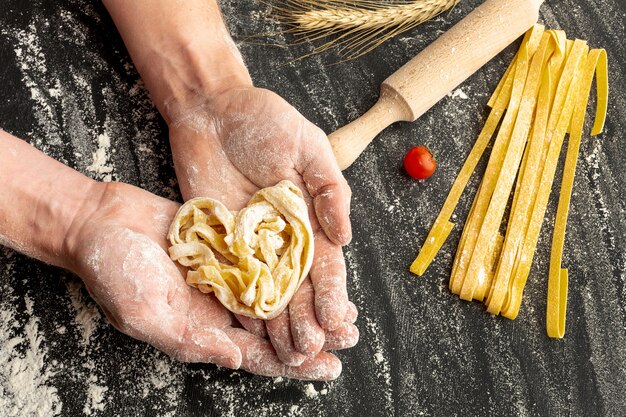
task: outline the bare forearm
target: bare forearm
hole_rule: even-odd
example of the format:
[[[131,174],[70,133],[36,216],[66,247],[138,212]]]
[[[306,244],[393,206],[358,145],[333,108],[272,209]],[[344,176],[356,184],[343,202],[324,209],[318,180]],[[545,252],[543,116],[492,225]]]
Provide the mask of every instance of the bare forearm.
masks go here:
[[[92,205],[97,204],[96,182],[45,155],[27,143],[0,129],[0,208],[0,243],[30,256],[58,266],[69,267],[67,255],[73,243],[73,232],[78,226],[79,212],[91,209]]]
[[[206,96],[218,93],[234,87],[251,86],[250,78],[239,53],[228,33],[215,0],[187,0],[183,1],[161,0],[105,0],[104,2],[121,34],[136,66],[162,115],[170,122],[172,110],[168,104],[174,103],[173,107],[182,106],[193,106],[198,96]]]

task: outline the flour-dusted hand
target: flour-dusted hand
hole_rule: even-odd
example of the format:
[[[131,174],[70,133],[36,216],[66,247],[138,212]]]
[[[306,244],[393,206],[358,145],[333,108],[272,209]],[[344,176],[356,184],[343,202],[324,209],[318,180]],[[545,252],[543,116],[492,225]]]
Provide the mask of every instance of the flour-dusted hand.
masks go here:
[[[288,179],[301,189],[309,207],[309,216],[315,237],[315,254],[309,280],[293,298],[288,310],[272,324],[268,323],[267,331],[280,356],[286,363],[299,364],[306,356],[315,354],[323,348],[327,333],[335,340],[344,340],[339,345],[346,347],[354,345],[358,339],[358,331],[351,321],[354,309],[347,296],[345,263],[341,247],[352,239],[349,216],[350,190],[335,161],[326,135],[278,95],[267,90],[250,87],[232,89],[213,97],[197,98],[193,106],[183,107],[177,105],[168,109],[170,117],[170,140],[180,188],[185,199],[201,196],[205,196],[220,200],[231,210],[238,210],[245,206],[252,195],[258,190]],[[247,327],[250,321],[243,319],[242,324]]]
[[[233,369],[241,368],[264,376],[282,376],[302,379],[325,380],[334,379],[341,373],[341,363],[333,355],[322,352],[296,367],[289,367],[281,362],[268,341],[236,326],[234,318],[213,295],[202,293],[186,284],[183,273],[168,256],[166,236],[170,222],[178,209],[177,204],[126,184],[108,184],[96,211],[83,221],[72,252],[72,269],[82,277],[90,293],[116,328],[132,337],[148,342],[178,360],[186,362],[209,362]]]
[[[305,195],[315,236],[315,257],[307,284],[303,285],[278,321],[266,326],[248,318],[239,319],[248,331],[260,337],[269,336],[280,358],[287,363],[296,364],[324,348],[353,346],[358,340],[358,330],[353,324],[356,310],[347,298],[345,265],[341,247],[352,239],[349,215],[350,190],[336,163],[326,135],[278,95],[270,91],[253,87],[251,78],[241,56],[224,23],[216,0],[185,0],[185,6],[166,0],[104,0],[117,26],[137,68],[157,107],[170,126],[170,139],[179,185],[185,200],[195,197],[209,197],[220,201],[232,210],[240,210],[256,191],[287,179],[296,184]]]
[[[284,179],[289,179],[302,189],[311,207],[311,219],[323,230],[330,241],[337,245],[347,244],[351,240],[350,211],[350,189],[336,163],[328,140],[324,132],[305,118],[292,106],[274,92],[253,87],[231,89],[216,96],[197,96],[188,104],[173,103],[167,106],[170,123],[170,137],[179,179],[184,179],[179,184],[183,197],[188,198],[205,188],[220,194],[215,198],[235,204],[237,210],[246,204],[252,193],[260,188],[272,186]]]
[[[168,256],[166,234],[179,205],[127,184],[117,183],[97,183],[43,154],[28,144],[0,130],[0,194],[13,197],[0,199],[0,243],[35,258],[71,270],[81,277],[90,293],[116,328],[131,336],[149,343],[177,359],[188,362],[212,362],[226,367],[244,369],[261,375],[320,380],[335,379],[341,372],[341,363],[335,356],[323,352],[308,359],[298,367],[290,367],[280,361],[269,341],[237,326],[237,321],[213,296],[204,294],[186,284],[183,273]]]

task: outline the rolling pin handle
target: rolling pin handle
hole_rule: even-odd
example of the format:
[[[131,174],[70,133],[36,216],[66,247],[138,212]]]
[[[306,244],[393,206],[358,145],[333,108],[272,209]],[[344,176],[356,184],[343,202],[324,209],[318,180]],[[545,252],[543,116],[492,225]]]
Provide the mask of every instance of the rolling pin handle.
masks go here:
[[[347,168],[360,154],[380,131],[392,123],[399,120],[413,121],[480,68],[533,25],[536,21],[541,0],[487,0],[384,81],[381,88],[381,97],[375,106],[363,116],[329,136],[332,148],[341,169]]]
[[[376,104],[360,117],[329,135],[329,140],[339,167],[343,170],[350,166],[380,132],[395,122],[402,121],[413,121],[415,117],[410,107],[391,86],[382,85],[380,97]]]

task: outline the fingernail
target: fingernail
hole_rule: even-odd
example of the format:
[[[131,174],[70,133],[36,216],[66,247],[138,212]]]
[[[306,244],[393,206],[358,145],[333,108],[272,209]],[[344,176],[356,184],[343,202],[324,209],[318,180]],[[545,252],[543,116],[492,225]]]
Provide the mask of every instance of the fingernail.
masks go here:
[[[336,380],[340,375],[342,371],[342,365],[338,358],[331,354],[323,352],[320,352],[317,356],[310,358],[298,367],[287,367],[286,372],[287,376],[291,378],[303,380],[326,381]]]
[[[307,358],[307,356],[300,354],[295,354],[289,358],[286,358],[286,360],[283,360],[283,358],[278,358],[286,365],[292,367],[297,367],[303,364],[304,362]]]
[[[241,365],[242,357],[241,359],[241,354],[233,355],[223,354],[225,355],[219,355],[207,357],[207,362],[215,364],[226,368],[233,369],[238,369]]]
[[[317,354],[321,349],[324,344],[325,338],[324,332],[322,328],[313,328],[310,326],[304,326],[300,323],[299,323],[291,328],[295,328],[294,335],[294,345],[297,351],[305,355],[309,356]]]
[[[316,301],[316,313],[321,327],[326,331],[333,331],[337,329],[342,325],[345,314],[345,306],[342,305],[335,300],[329,298],[319,297]]]
[[[351,348],[357,344],[360,336],[359,330],[355,326],[347,324],[343,324],[346,326],[345,330],[341,332],[331,332],[326,335],[326,342],[323,349],[325,350],[339,350]]]

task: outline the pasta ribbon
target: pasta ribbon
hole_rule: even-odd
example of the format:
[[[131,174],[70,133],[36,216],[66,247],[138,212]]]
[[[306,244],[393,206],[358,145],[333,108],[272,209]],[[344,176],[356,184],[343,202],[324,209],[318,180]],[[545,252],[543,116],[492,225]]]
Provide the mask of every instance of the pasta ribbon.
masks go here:
[[[411,266],[410,271],[417,275],[423,275],[449,235],[454,225],[450,219],[474,171],[492,138],[511,99],[513,84],[513,77],[508,76],[510,71],[516,72],[513,63],[498,86],[490,101],[492,109],[479,136],[459,173],[445,202],[423,246]],[[543,25],[535,25],[525,35],[523,43],[530,54],[535,52],[544,29]]]
[[[606,51],[602,49],[595,49],[590,51],[583,71],[579,93],[576,99],[575,107],[571,125],[571,131],[564,168],[553,236],[549,272],[546,317],[546,329],[549,337],[562,338],[565,333],[568,283],[568,270],[561,267],[567,220],[576,167],[583,130],[586,110],[593,79],[596,74],[597,96],[596,120],[591,135],[596,135],[602,132],[607,110],[608,96],[608,68]]]
[[[181,206],[171,225],[168,237],[172,245],[169,249],[170,257],[189,269],[187,273],[187,283],[205,293],[213,292],[219,301],[232,312],[254,318],[272,319],[283,311],[309,272],[312,263],[314,248],[314,239],[306,204],[299,188],[289,181],[282,181],[276,185],[259,190],[251,199],[246,207],[237,213],[231,213],[221,202],[208,198],[191,199]]]
[[[541,173],[541,178],[535,191],[535,201],[528,224],[528,228],[521,247],[518,252],[515,264],[509,284],[508,292],[501,313],[505,317],[512,319],[516,318],[520,308],[523,291],[528,277],[548,202],[557,166],[562,144],[572,116],[574,105],[574,98],[578,90],[580,82],[579,64],[589,50],[585,41],[576,40],[568,57],[557,90],[548,126],[546,137],[548,149]],[[550,125],[554,125],[553,131]]]
[[[553,237],[548,284],[547,329],[549,337],[564,337],[569,272],[561,267],[568,211],[589,95],[595,74],[598,96],[592,136],[601,133],[605,122],[608,103],[608,69],[606,52],[600,48],[591,51],[584,40],[567,40],[564,31],[546,30],[542,25],[536,25],[526,33],[519,49],[488,102],[491,111],[479,136],[458,175],[446,200],[426,240],[411,267],[411,272],[422,276],[453,228],[450,219],[469,180],[494,134],[495,138],[484,175],[475,196],[461,235],[452,268],[449,285],[451,292],[468,301],[477,300],[484,303],[489,313],[515,319],[519,313],[523,292],[528,278],[551,192],[565,136],[570,134]],[[504,218],[508,207],[508,219]]]

